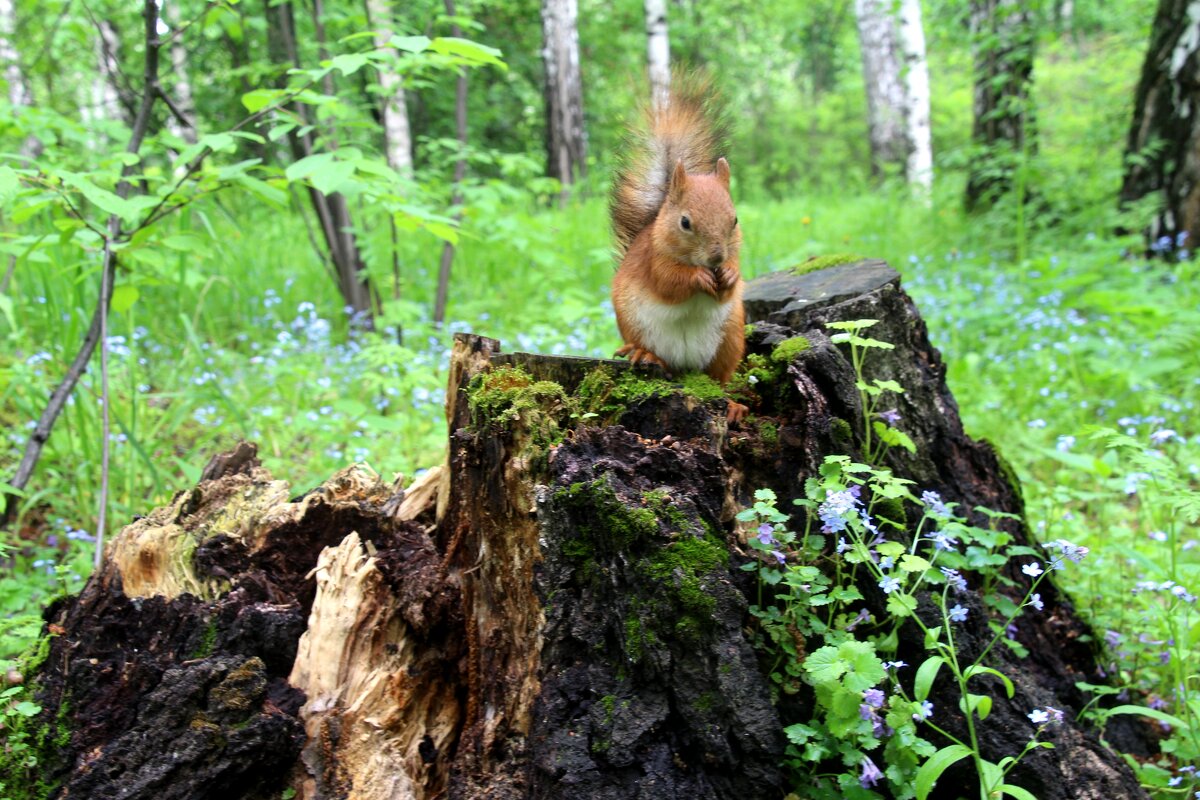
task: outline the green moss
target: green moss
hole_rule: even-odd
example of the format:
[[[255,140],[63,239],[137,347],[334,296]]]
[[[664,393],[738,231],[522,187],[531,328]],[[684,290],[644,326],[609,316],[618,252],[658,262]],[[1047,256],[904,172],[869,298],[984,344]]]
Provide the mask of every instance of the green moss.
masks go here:
[[[663,548],[644,564],[645,574],[666,588],[679,614],[674,626],[676,635],[687,640],[695,640],[701,631],[711,623],[711,616],[715,608],[715,599],[704,589],[704,578],[714,571],[727,565],[729,556],[725,547],[707,538],[685,537]]]
[[[644,628],[637,610],[635,608],[625,620],[625,652],[634,663],[639,663],[643,660],[647,647],[656,644],[658,640],[654,633]]]
[[[680,393],[702,402],[716,401],[726,398],[726,393],[716,381],[701,373],[688,373],[676,382],[628,371],[615,375],[608,367],[599,367],[584,377],[575,393],[575,407],[580,414],[594,414],[606,422],[622,414],[630,406],[648,399]]]
[[[726,395],[720,384],[705,374],[697,373],[690,373],[683,376],[683,393],[703,402],[707,401],[724,399]]]
[[[522,369],[506,366],[476,375],[467,390],[469,408],[473,425],[480,429],[494,423],[503,426],[522,418],[524,414],[537,411],[560,411],[569,408],[569,401],[561,385],[550,381],[536,381]]]
[[[803,336],[797,336],[788,339],[782,342],[775,347],[771,354],[771,360],[779,364],[785,365],[789,363],[799,354],[811,349],[811,342]]]
[[[759,437],[763,444],[773,447],[778,444],[779,431],[778,426],[775,422],[768,420],[757,420],[757,425]]]
[[[844,446],[852,443],[853,437],[853,432],[851,426],[846,420],[834,417],[831,421],[831,431],[836,443],[840,446]]]
[[[599,701],[605,713],[604,724],[609,724],[612,720],[615,711],[617,699],[616,695],[604,695]]]
[[[603,477],[593,481],[577,483],[555,493],[553,500],[563,508],[575,511],[577,537],[563,544],[563,555],[574,560],[588,559],[628,552],[631,546],[656,534],[659,529],[655,512],[648,508],[629,507],[618,498],[607,478]]]
[[[206,658],[212,654],[214,648],[217,632],[217,623],[215,615],[209,621],[203,633],[201,642],[197,648],[189,657],[191,659],[199,659]]]
[[[715,694],[711,692],[705,692],[700,695],[692,704],[693,709],[702,713],[710,711],[715,707],[717,698]]]
[[[796,275],[802,275],[846,264],[856,263],[865,259],[862,255],[848,253],[836,253],[819,256],[815,256],[796,266],[791,268],[791,272]]]

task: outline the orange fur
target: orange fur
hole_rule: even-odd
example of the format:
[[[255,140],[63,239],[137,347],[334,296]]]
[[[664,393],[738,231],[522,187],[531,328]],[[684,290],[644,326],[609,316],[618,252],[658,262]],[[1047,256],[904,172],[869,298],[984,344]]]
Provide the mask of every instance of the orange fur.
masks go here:
[[[650,115],[649,131],[639,140],[649,152],[630,155],[630,164],[618,176],[611,209],[622,260],[613,281],[612,296],[619,329],[625,344],[616,355],[629,355],[634,362],[659,363],[670,373],[696,367],[724,385],[732,376],[744,352],[743,284],[739,264],[741,233],[730,194],[730,170],[727,160],[717,157],[719,125],[708,117],[709,99],[697,93],[696,83],[688,83],[685,92],[672,94],[665,107]],[[730,419],[741,419],[746,407],[731,403]],[[653,162],[666,153],[674,159],[669,166]],[[714,303],[694,302],[698,295],[708,295]],[[663,341],[677,332],[687,341]],[[711,92],[707,84],[701,84],[702,91]]]

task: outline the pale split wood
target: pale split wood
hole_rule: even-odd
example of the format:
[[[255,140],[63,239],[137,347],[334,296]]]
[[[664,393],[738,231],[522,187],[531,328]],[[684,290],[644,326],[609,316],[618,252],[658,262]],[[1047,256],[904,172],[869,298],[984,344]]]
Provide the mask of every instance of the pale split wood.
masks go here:
[[[298,767],[295,784],[301,798],[319,797],[315,778],[331,755],[320,751],[322,743],[330,741],[325,726],[337,725],[335,761],[338,775],[349,778],[349,800],[419,800],[438,796],[446,781],[444,757],[426,763],[421,754],[423,744],[445,754],[457,736],[461,710],[453,688],[433,672],[413,669],[420,655],[420,645],[412,640],[399,610],[399,603],[386,584],[369,547],[353,532],[337,546],[324,549],[313,572],[317,589],[307,628],[301,639],[289,682],[306,693],[308,700],[301,710],[309,741],[302,759],[309,769]]]

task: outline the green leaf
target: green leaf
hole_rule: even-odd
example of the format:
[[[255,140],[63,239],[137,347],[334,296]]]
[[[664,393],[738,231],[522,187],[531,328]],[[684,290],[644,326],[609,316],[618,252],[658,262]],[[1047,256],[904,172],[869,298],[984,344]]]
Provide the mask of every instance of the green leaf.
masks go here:
[[[1039,800],[1036,796],[1027,790],[1015,785],[1007,784],[1003,784],[996,788],[1002,795],[1006,794],[1018,800]]]
[[[285,90],[273,89],[263,89],[259,88],[242,95],[241,101],[244,107],[251,113],[255,113],[279,101],[279,99],[286,95]]]
[[[11,297],[7,295],[0,295],[0,312],[6,320],[11,330],[17,331],[16,321],[14,311],[14,303]]]
[[[926,649],[933,649],[938,643],[940,639],[940,634],[942,630],[942,626],[936,626],[927,630],[924,639],[924,645]]]
[[[79,191],[88,201],[104,212],[126,219],[130,212],[129,204],[115,193],[99,187],[86,177],[77,173],[65,172],[59,174],[64,183]]]
[[[916,700],[921,701],[927,699],[933,683],[940,669],[945,662],[943,657],[935,655],[926,659],[918,669],[914,681],[914,696]]]
[[[892,593],[888,596],[887,603],[887,610],[890,615],[901,618],[906,618],[912,615],[916,608],[917,604],[916,599],[909,595],[905,594]]]
[[[917,800],[926,800],[937,780],[945,770],[962,759],[971,755],[971,750],[963,745],[953,744],[942,749],[937,752],[918,769],[915,781],[915,785]]]
[[[133,285],[125,284],[114,288],[111,303],[111,310],[117,314],[122,314],[130,310],[139,297],[140,293],[137,287]]]
[[[992,710],[993,700],[989,695],[981,695],[969,693],[965,699],[960,699],[959,705],[960,709],[967,713],[973,712],[977,714],[980,720],[985,720]]]
[[[1105,712],[1106,716],[1121,714],[1143,715],[1185,730],[1188,726],[1187,723],[1177,717],[1155,709],[1129,704],[1114,707]]]
[[[804,663],[804,668],[815,685],[831,684],[836,683],[847,670],[847,664],[842,660],[838,647],[827,645],[810,654]]]
[[[332,68],[339,70],[345,75],[349,76],[356,72],[369,61],[368,55],[361,53],[349,53],[336,56],[330,61]]]
[[[489,64],[506,69],[504,62],[500,59],[501,51],[466,39],[451,37],[440,37],[435,39],[429,44],[429,48],[442,55],[455,56],[476,64]]]
[[[893,541],[885,541],[876,546],[877,552],[882,556],[895,558],[905,552],[905,547],[902,543]]]
[[[425,36],[397,36],[392,37],[388,45],[399,50],[411,53],[418,53],[423,51],[429,47],[431,40]]]
[[[996,669],[979,665],[973,665],[964,670],[964,678],[968,680],[975,675],[980,674],[987,674],[992,675],[1000,679],[1005,687],[1007,697],[1011,699],[1014,695],[1014,686],[1012,681],[1005,675]]]
[[[6,206],[17,194],[21,188],[19,178],[16,172],[6,165],[0,167],[0,207]]]
[[[42,707],[32,702],[26,701],[22,701],[15,704],[13,708],[16,713],[22,716],[29,717],[35,716],[41,712]]]
[[[909,554],[902,557],[898,563],[899,568],[907,572],[924,572],[930,569],[932,565],[929,561],[919,556]]]

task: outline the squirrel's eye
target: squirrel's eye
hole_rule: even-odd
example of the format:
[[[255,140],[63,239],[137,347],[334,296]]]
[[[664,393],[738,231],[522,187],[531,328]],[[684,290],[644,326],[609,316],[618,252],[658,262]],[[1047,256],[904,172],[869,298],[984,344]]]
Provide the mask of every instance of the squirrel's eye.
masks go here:
[[[680,224],[683,230],[692,230],[691,222],[688,216],[681,216]]]
[[[733,222],[733,226],[736,227],[738,224],[738,219],[735,215],[735,218]]]

